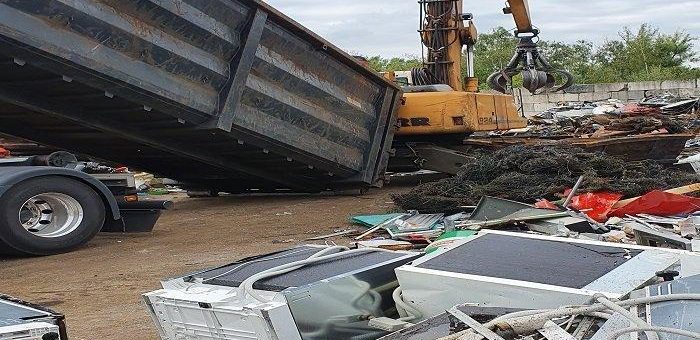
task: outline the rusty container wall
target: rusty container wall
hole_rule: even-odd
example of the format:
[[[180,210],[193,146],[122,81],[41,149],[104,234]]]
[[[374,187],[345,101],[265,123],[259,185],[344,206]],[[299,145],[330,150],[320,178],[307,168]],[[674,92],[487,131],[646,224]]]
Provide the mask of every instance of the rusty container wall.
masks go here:
[[[0,132],[135,167],[188,183],[194,187],[233,192],[290,190],[308,192],[373,185],[379,182],[388,161],[400,89],[359,64],[353,58],[264,3],[250,0],[0,0]]]

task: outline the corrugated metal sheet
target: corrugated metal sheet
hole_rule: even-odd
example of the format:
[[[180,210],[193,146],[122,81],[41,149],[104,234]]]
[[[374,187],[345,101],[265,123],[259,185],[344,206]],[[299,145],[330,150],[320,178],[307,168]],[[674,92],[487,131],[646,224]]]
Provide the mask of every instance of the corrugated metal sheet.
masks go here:
[[[311,191],[376,184],[386,167],[401,90],[356,62],[353,58],[262,2],[223,0],[0,0],[0,132],[138,167],[199,186],[235,192],[253,189]]]

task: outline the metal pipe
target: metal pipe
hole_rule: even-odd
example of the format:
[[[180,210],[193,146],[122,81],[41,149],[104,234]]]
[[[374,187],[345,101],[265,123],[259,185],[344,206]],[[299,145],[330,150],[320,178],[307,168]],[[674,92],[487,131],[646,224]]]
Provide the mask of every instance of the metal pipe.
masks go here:
[[[519,334],[525,334],[534,332],[541,328],[546,321],[556,318],[608,310],[608,307],[600,303],[587,306],[559,308],[541,313],[533,313],[530,315],[517,316],[513,317],[513,315],[521,315],[529,311],[519,312],[499,317],[485,324],[488,327],[492,327],[497,326],[502,329],[510,329]],[[620,306],[624,307],[642,304],[646,304],[670,301],[685,300],[700,301],[700,294],[673,294],[666,295],[647,297],[621,301],[617,303]]]
[[[467,77],[475,77],[474,62],[474,47],[472,44],[468,44],[466,47],[467,70]]]
[[[579,178],[569,194],[563,205],[564,208],[567,208],[571,202],[573,198],[577,192],[582,183],[584,179],[583,175],[579,177]]]
[[[497,327],[501,329],[508,329],[518,334],[527,334],[532,333],[543,327],[546,322],[554,318],[558,318],[576,315],[589,315],[592,313],[604,312],[610,308],[600,303],[591,305],[574,307],[561,307],[556,309],[546,310],[528,310],[510,313],[496,318],[484,324],[484,326],[490,329]],[[700,301],[700,294],[672,294],[638,298],[616,302],[617,306],[626,307],[637,305],[657,303],[661,302],[685,300],[690,301]],[[453,340],[460,339],[467,334],[469,330],[439,338],[439,340]],[[642,328],[637,330],[644,331]]]

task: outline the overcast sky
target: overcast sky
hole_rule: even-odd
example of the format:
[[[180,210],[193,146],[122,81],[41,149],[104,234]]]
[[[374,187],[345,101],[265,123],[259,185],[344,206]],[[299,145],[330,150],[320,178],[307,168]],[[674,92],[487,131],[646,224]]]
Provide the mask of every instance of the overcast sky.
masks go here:
[[[354,54],[391,56],[420,55],[420,46],[417,33],[419,7],[416,0],[266,0],[270,4],[346,51]],[[542,39],[572,42],[583,38],[598,43],[615,38],[623,26],[635,27],[643,23],[649,23],[669,33],[681,29],[700,37],[700,0],[529,0],[534,23],[542,30]],[[465,12],[474,13],[477,26],[481,32],[487,32],[499,25],[511,30],[515,26],[512,17],[504,15],[500,12],[506,0],[465,0]]]

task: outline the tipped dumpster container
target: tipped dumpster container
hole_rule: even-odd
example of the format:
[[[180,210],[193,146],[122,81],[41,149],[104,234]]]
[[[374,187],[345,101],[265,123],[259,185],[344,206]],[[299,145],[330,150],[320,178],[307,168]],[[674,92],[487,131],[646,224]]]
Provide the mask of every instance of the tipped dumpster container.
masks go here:
[[[380,184],[389,155],[401,89],[358,63],[355,59],[261,1],[207,0],[0,0],[0,132],[142,169],[181,181],[192,189],[234,192],[287,190],[305,192],[367,187]]]

